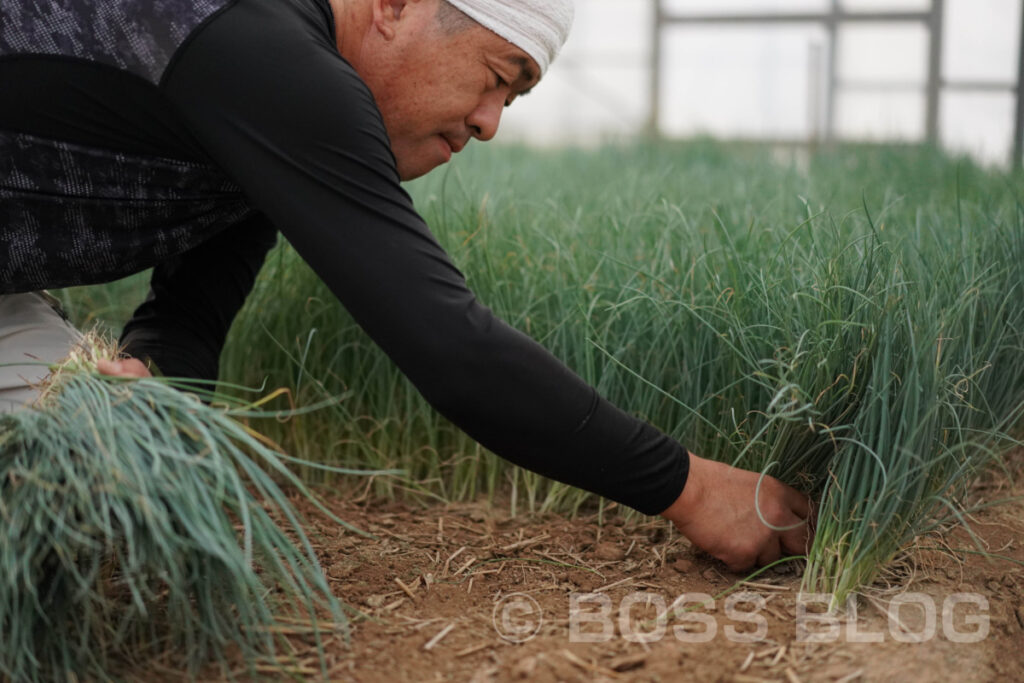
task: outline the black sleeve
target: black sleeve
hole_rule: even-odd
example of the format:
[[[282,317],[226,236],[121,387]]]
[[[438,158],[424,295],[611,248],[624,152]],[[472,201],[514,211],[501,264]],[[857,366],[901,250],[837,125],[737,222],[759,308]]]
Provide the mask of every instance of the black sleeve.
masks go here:
[[[276,241],[276,229],[263,215],[253,212],[245,218],[194,249],[162,262],[153,271],[149,296],[137,309],[125,328],[120,341],[128,354],[145,361],[151,361],[163,375],[211,380],[217,379],[220,354],[231,323],[252,288],[257,273],[267,253]]]
[[[241,0],[204,27],[180,53],[161,86],[207,153],[242,187],[252,203],[278,227],[365,330],[379,344],[434,407],[486,447],[505,458],[541,474],[595,492],[649,514],[661,513],[680,495],[690,462],[685,448],[661,432],[614,407],[537,343],[497,318],[477,300],[402,190],[381,118],[369,90],[335,48],[327,3],[314,0]]]

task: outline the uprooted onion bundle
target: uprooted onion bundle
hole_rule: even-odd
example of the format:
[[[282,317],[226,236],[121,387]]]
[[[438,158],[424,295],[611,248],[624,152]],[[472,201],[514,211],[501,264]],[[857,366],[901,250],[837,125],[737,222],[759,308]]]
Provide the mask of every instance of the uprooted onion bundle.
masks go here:
[[[245,404],[211,405],[161,379],[123,381],[95,374],[94,359],[111,352],[93,335],[54,371],[37,405],[0,418],[0,640],[0,674],[17,680],[46,678],[71,672],[96,675],[170,653],[193,670],[212,658],[227,666],[227,652],[234,649],[249,664],[274,651],[273,622],[283,608],[315,623],[325,615],[336,625],[345,622],[294,509],[269,472],[311,495],[283,463],[288,459],[238,420],[256,413],[256,406]],[[313,627],[319,647],[321,633]]]

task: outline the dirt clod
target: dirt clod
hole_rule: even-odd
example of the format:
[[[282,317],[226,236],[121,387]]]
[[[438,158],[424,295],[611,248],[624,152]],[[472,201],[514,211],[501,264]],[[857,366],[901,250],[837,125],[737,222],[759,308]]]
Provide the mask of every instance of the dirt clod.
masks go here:
[[[589,591],[599,586],[601,582],[600,578],[593,572],[582,570],[572,570],[568,572],[567,577],[572,585],[584,591]]]
[[[528,679],[532,677],[537,665],[537,661],[536,657],[530,656],[519,660],[512,669],[512,677],[518,679]]]
[[[676,571],[683,574],[688,574],[694,572],[694,567],[693,562],[682,558],[678,558],[672,564],[672,568]]]
[[[624,550],[613,543],[609,542],[602,542],[597,544],[594,550],[595,556],[599,559],[607,561],[619,561],[625,559],[625,554]]]
[[[365,602],[369,607],[374,608],[378,608],[383,606],[387,598],[383,595],[377,594],[373,594],[365,597]]]

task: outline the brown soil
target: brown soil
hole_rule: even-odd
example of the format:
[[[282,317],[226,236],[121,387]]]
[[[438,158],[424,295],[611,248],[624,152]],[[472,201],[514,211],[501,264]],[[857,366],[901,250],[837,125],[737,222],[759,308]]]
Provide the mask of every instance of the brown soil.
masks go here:
[[[315,544],[336,595],[363,614],[354,618],[350,647],[340,634],[327,641],[329,680],[346,681],[748,681],[1024,681],[1024,502],[1019,500],[974,514],[971,526],[989,552],[1011,560],[981,557],[963,528],[925,537],[887,573],[887,580],[863,592],[855,615],[844,616],[835,642],[803,642],[798,631],[797,592],[801,567],[791,565],[769,570],[741,588],[764,599],[764,604],[740,603],[736,609],[757,609],[756,617],[730,612],[723,593],[743,579],[695,550],[661,518],[622,518],[615,509],[570,520],[556,515],[516,516],[480,503],[428,507],[405,503],[328,501],[336,514],[376,536],[373,540],[343,531],[307,509]],[[618,621],[625,596],[643,591],[625,619],[625,634],[641,635],[657,627],[656,617],[681,596],[702,593],[717,598],[682,620],[669,618],[663,637],[654,631],[651,642],[629,642]],[[605,636],[602,642],[580,642],[571,636],[570,599],[573,593],[607,595],[611,611],[601,624],[575,619],[576,634]],[[309,636],[295,635],[289,641],[294,654],[273,676],[317,680],[319,669]],[[953,611],[952,623],[942,626],[943,603],[957,593],[981,594],[988,606],[962,604]],[[936,636],[923,642],[900,642],[925,629],[923,602],[936,604]],[[977,618],[988,620],[988,635],[969,643],[955,642],[959,634],[977,634]],[[901,607],[894,623],[884,613],[903,592],[911,603]],[[584,601],[581,611],[600,619],[598,602]],[[1008,496],[991,484],[983,492],[989,500]],[[803,621],[814,633],[823,627]],[[853,642],[859,637],[881,642]]]

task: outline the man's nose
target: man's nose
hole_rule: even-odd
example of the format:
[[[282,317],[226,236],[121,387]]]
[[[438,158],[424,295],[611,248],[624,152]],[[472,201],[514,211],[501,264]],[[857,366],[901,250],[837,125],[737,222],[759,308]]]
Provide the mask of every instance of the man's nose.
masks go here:
[[[505,100],[504,95],[500,93],[492,93],[483,98],[467,119],[467,124],[472,132],[473,137],[482,141],[489,141],[496,135],[504,108]]]

